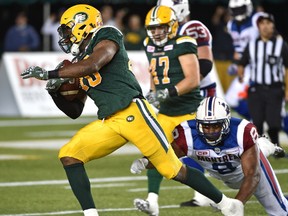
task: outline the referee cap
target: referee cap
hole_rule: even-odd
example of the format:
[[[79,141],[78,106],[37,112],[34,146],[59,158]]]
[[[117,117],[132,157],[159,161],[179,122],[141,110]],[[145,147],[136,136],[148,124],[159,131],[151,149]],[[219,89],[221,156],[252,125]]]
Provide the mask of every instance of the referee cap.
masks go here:
[[[266,20],[264,19],[271,21],[269,22],[275,23],[274,16],[272,14],[266,13],[261,13],[258,18],[257,21],[257,26],[262,20]]]

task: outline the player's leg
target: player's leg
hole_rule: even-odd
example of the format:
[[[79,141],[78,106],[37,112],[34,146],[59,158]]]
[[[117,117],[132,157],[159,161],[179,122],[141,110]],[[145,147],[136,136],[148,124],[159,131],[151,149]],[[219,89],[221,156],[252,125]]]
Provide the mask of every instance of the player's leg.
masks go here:
[[[281,146],[279,142],[279,135],[281,128],[282,118],[281,114],[283,98],[284,98],[284,93],[282,89],[282,87],[273,87],[269,89],[269,93],[268,91],[265,100],[266,98],[267,110],[266,108],[265,118],[267,122],[269,128],[268,129],[268,134],[272,142],[273,143],[280,147]],[[274,154],[274,157],[281,158],[281,157],[285,157],[285,153],[283,150],[281,153],[279,152],[276,154]],[[273,115],[270,114],[273,113]]]
[[[98,215],[93,199],[91,192],[90,183],[89,179],[85,170],[84,163],[85,163],[93,159],[99,158],[109,154],[126,143],[126,140],[124,139],[108,127],[106,125],[106,121],[102,122],[98,120],[89,124],[83,128],[79,130],[75,136],[65,145],[61,149],[59,153],[59,157],[63,165],[69,182],[73,192],[82,208],[85,216],[96,216]]]
[[[196,191],[194,191],[194,195],[192,199],[184,202],[180,203],[180,207],[189,207],[206,206],[210,206],[210,203],[214,202],[208,198],[204,196],[200,193]],[[199,170],[200,172],[204,173],[204,170],[202,166],[193,159],[189,157],[184,157],[180,160],[187,166],[192,167]]]
[[[283,195],[281,188],[274,172],[267,158],[261,153],[260,154],[261,176],[260,181],[254,194],[258,200],[262,205],[265,209],[268,215],[287,216],[288,214],[288,201]]]
[[[157,170],[158,169],[149,169],[148,171],[147,169],[148,189],[148,194],[146,199],[136,198],[134,201],[134,205],[139,209],[146,212],[158,212],[158,200],[159,195],[160,187],[163,177]],[[160,114],[156,117],[161,126],[169,142],[173,142],[173,136],[172,132],[178,124],[179,124],[185,120],[195,118],[194,114],[185,115],[175,118],[177,117],[171,117],[164,115]]]

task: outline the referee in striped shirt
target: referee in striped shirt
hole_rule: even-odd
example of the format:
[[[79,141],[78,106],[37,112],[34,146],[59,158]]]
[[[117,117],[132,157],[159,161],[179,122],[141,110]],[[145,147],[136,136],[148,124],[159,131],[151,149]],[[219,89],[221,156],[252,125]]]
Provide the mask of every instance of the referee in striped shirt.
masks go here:
[[[250,63],[250,86],[248,92],[248,108],[253,122],[256,126],[259,134],[263,134],[263,125],[265,121],[268,126],[268,134],[272,142],[279,146],[279,133],[281,129],[281,110],[283,106],[283,100],[288,101],[288,45],[279,34],[276,33],[274,22],[274,17],[270,14],[264,13],[257,18],[257,23],[259,31],[259,37],[256,39],[249,42],[238,65],[238,70],[239,82],[243,81],[244,71],[244,67]],[[284,157],[285,155],[284,150],[283,152],[274,154],[275,157]]]

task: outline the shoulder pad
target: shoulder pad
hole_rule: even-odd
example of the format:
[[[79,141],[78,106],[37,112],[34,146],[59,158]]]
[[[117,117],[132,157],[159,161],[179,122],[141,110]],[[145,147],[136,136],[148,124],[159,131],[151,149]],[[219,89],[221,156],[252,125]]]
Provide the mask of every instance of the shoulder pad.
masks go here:
[[[144,47],[146,47],[147,46],[149,41],[149,37],[146,37],[143,42]]]
[[[187,43],[185,42],[191,43],[197,46],[197,42],[196,39],[189,36],[181,36],[183,37],[178,37],[180,38],[176,39],[176,44]]]

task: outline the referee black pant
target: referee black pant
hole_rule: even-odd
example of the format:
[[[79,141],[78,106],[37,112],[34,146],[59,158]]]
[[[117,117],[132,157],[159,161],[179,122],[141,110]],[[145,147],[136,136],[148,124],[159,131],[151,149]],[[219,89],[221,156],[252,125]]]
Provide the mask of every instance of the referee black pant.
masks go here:
[[[284,97],[284,91],[281,83],[280,85],[275,85],[271,86],[267,85],[258,85],[250,87],[248,93],[248,107],[250,115],[254,124],[257,128],[259,135],[263,135],[263,125],[265,121],[268,125],[268,134],[270,138],[273,143],[279,145],[279,133],[281,129],[281,123],[282,119],[281,114],[282,105]]]

